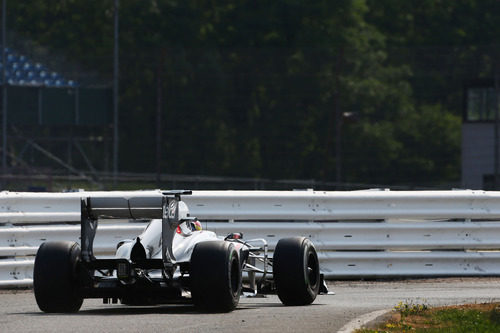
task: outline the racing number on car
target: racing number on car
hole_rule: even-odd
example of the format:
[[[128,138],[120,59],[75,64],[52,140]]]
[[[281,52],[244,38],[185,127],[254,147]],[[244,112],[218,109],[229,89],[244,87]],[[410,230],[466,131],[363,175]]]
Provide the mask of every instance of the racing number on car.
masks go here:
[[[168,213],[168,218],[171,219],[175,219],[177,207],[177,201],[175,200],[173,200],[169,202]]]

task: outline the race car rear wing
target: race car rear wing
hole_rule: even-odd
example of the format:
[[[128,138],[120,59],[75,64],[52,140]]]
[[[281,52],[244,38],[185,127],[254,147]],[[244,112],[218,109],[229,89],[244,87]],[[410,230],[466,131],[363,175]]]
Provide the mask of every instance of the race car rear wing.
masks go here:
[[[173,191],[143,192],[140,191],[132,192],[119,192],[121,195],[87,197],[81,199],[81,253],[83,262],[90,262],[95,260],[93,252],[93,244],[99,219],[162,219],[162,259],[165,272],[170,275],[173,274],[175,259],[172,249],[172,243],[176,228],[182,222],[179,218],[179,203],[181,200],[181,195],[188,195],[192,193],[191,191],[179,190]]]

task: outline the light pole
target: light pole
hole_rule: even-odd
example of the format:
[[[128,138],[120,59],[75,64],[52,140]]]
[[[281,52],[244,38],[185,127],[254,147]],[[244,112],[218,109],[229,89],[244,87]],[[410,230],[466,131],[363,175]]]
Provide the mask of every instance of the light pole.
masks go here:
[[[119,0],[115,0],[114,3],[114,57],[113,64],[114,62],[113,79],[113,185],[116,185],[117,180],[118,168],[119,131],[118,108],[119,72],[119,55],[118,51],[119,43],[118,45],[119,29]]]
[[[7,173],[7,109],[7,95],[6,68],[6,14],[7,0],[3,0],[2,5],[2,69],[2,170],[4,178]]]
[[[500,106],[500,98],[499,91],[500,93],[499,71],[499,67],[498,62],[495,67],[494,79],[495,99],[496,100],[494,112],[495,112],[494,122],[494,169],[494,183],[494,190],[498,190],[500,184],[499,183],[499,140],[500,132],[499,134],[500,118],[499,112]]]

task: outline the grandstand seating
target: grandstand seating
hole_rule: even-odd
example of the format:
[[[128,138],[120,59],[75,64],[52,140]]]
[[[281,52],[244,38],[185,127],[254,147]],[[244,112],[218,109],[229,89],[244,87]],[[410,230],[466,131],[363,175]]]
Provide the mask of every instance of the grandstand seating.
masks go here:
[[[7,84],[15,86],[35,86],[58,87],[76,87],[79,85],[76,81],[67,79],[57,72],[49,70],[46,66],[38,62],[34,62],[24,55],[17,54],[17,53],[9,48],[5,48],[6,54],[6,60],[5,73]],[[4,66],[2,62],[2,57],[0,51],[0,84],[3,84],[1,72]]]

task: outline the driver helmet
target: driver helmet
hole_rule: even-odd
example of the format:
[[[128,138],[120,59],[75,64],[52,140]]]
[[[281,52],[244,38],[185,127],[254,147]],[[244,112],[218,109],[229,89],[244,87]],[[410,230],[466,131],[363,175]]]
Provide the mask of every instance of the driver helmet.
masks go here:
[[[202,226],[200,222],[198,222],[200,221],[196,219],[192,221],[191,222],[191,227],[192,231],[200,231],[202,230]]]

